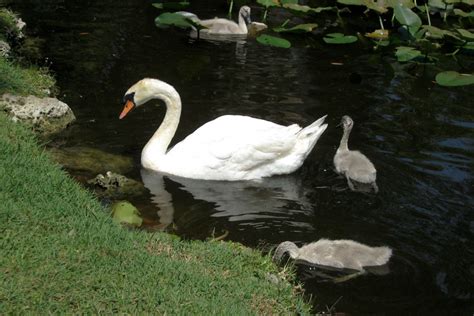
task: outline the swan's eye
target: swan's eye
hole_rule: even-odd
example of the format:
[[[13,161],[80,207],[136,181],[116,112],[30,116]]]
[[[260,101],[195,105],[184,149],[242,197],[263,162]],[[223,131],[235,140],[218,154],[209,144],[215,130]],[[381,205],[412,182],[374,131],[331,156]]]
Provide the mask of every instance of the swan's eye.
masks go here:
[[[133,102],[135,105],[134,98],[135,92],[131,92],[133,93],[126,94],[123,98],[123,104],[126,104],[128,100],[129,101]]]

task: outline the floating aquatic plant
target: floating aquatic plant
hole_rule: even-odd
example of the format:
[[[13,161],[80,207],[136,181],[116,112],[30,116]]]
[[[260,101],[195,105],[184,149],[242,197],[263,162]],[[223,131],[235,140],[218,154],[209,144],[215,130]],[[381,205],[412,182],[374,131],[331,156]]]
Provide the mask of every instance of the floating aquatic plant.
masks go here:
[[[462,86],[474,84],[474,74],[461,74],[455,71],[445,71],[437,74],[435,79],[438,84],[444,86]]]
[[[341,33],[329,33],[323,38],[324,42],[328,43],[329,44],[346,44],[353,43],[357,41],[357,37],[352,35],[345,35]]]
[[[265,34],[262,34],[256,38],[257,41],[265,45],[273,46],[283,48],[290,48],[291,44],[288,40],[281,38]]]

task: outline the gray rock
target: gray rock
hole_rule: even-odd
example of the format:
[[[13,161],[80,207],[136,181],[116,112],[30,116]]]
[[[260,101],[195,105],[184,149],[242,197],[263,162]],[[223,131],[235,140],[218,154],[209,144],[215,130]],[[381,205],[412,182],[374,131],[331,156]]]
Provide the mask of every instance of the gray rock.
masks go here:
[[[7,57],[9,54],[11,50],[11,48],[9,44],[7,42],[0,40],[0,56],[3,57]]]
[[[97,195],[101,197],[105,197],[113,199],[122,199],[129,196],[137,196],[145,194],[147,191],[142,183],[119,174],[108,171],[105,175],[99,174],[95,178],[88,181],[89,184],[93,185],[95,189]]]
[[[8,94],[4,94],[0,99],[0,110],[6,111],[12,118],[12,120],[25,122],[31,125],[36,132],[43,136],[49,136],[59,132],[64,129],[75,120],[75,116],[69,106],[55,98],[40,98],[33,96],[24,97]]]

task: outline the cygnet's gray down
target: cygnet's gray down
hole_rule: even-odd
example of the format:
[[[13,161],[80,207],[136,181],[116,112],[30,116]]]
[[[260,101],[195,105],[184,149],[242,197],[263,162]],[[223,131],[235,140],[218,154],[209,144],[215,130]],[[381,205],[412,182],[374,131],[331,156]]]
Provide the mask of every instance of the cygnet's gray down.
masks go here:
[[[363,154],[359,151],[349,150],[348,143],[349,136],[354,124],[352,119],[348,116],[343,116],[341,122],[344,129],[344,133],[340,142],[340,145],[336,152],[333,162],[337,172],[345,176],[351,190],[355,190],[354,184],[351,182],[353,181],[364,184],[371,184],[376,194],[378,191],[378,187],[376,183],[376,175],[377,171],[371,161]]]
[[[183,11],[175,12],[181,15],[204,27],[204,28],[198,32],[201,36],[204,35],[247,35],[248,31],[247,25],[251,23],[251,19],[250,17],[251,11],[250,7],[246,6],[242,6],[239,11],[238,18],[238,23],[228,19],[222,18],[217,18],[202,20],[194,14],[189,12]],[[191,37],[197,37],[197,30],[195,28],[191,33]]]
[[[351,269],[360,271],[364,271],[364,267],[373,266],[378,266],[386,264],[389,260],[392,254],[392,249],[386,246],[378,247],[371,247],[352,240],[335,240],[321,239],[316,242],[311,243],[298,248],[293,242],[287,241],[280,243],[274,253],[273,258],[275,262],[280,263],[285,253],[288,253],[292,259],[305,261],[309,263],[325,266],[343,269]]]

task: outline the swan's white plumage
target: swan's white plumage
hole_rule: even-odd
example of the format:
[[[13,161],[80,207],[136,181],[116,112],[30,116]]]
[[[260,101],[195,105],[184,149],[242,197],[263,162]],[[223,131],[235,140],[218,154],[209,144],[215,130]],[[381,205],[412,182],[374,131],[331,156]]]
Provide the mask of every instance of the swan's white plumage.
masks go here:
[[[327,124],[323,124],[325,116],[303,129],[295,124],[288,126],[279,125],[272,122],[246,116],[234,115],[227,115],[219,117],[203,125],[167,152],[166,149],[173,136],[178,124],[181,107],[179,96],[172,86],[155,79],[143,79],[128,90],[125,96],[133,94],[137,105],[143,104],[142,100],[149,101],[151,93],[155,98],[162,98],[167,105],[167,113],[161,126],[146,145],[142,153],[142,165],[146,168],[188,178],[212,180],[246,180],[257,179],[274,175],[291,173],[301,166],[323,132],[327,128]]]

